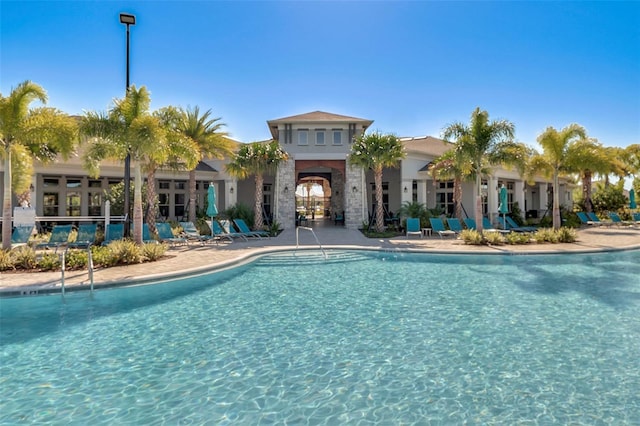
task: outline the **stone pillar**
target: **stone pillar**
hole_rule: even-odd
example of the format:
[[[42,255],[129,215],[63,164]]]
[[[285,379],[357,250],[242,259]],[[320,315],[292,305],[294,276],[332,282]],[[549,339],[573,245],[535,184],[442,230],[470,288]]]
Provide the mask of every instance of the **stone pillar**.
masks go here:
[[[295,181],[295,159],[290,159],[279,164],[276,176],[276,194],[275,198],[276,204],[274,211],[274,217],[283,229],[295,228],[295,192],[296,188]]]
[[[332,183],[331,181],[332,189],[331,206],[332,214],[336,213],[341,214],[345,209],[345,197],[348,190],[346,186],[344,177],[341,172],[334,169],[332,171]]]
[[[365,208],[366,204],[366,193],[365,174],[363,169],[359,167],[353,167],[347,164],[346,171],[346,178],[345,184],[346,188],[345,199],[346,204],[345,213],[345,227],[349,229],[358,229],[363,222],[367,220],[367,216]]]

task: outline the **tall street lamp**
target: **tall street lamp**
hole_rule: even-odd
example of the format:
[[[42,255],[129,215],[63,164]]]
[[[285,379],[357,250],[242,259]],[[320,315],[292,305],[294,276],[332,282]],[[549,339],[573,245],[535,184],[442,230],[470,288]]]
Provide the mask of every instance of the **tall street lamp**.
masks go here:
[[[124,236],[127,237],[130,235],[129,223],[130,205],[130,163],[131,157],[128,151],[124,163],[124,211],[126,219],[124,225]],[[126,25],[126,91],[128,95],[130,82],[129,73],[130,32],[129,25],[135,25],[135,16],[130,14],[120,13],[119,17],[121,23]]]

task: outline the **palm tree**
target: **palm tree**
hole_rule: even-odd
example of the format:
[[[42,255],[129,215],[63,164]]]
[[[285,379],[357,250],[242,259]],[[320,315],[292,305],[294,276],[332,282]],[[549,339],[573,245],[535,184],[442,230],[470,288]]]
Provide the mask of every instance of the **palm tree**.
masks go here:
[[[514,138],[515,125],[506,120],[489,121],[489,113],[476,108],[472,113],[469,126],[459,122],[448,125],[443,132],[444,141],[450,142],[452,138],[456,139],[456,149],[464,153],[463,156],[470,159],[472,168],[476,183],[475,219],[478,231],[482,232],[482,191],[481,187],[482,169],[487,165],[492,165],[502,161],[506,158],[502,153],[509,152],[504,147],[503,143],[508,143]]]
[[[198,146],[200,156],[199,161],[206,157],[220,159],[231,155],[235,147],[235,143],[228,138],[228,134],[220,129],[226,124],[220,122],[221,118],[211,118],[212,111],[208,110],[201,115],[198,105],[192,109],[181,110],[181,116],[176,129]],[[195,222],[196,218],[196,175],[194,166],[189,172],[189,221]]]
[[[88,137],[89,145],[84,155],[84,164],[92,176],[99,176],[99,168],[100,162],[106,159],[121,160],[129,153],[134,165],[134,198],[133,221],[134,226],[133,239],[138,244],[142,244],[142,180],[141,173],[143,161],[153,158],[156,153],[163,150],[158,149],[166,139],[166,129],[157,117],[152,116],[149,111],[150,97],[147,89],[143,86],[138,89],[132,85],[124,98],[115,100],[113,108],[107,113],[87,112],[82,119],[80,127],[81,133]]]
[[[376,204],[376,232],[382,232],[384,229],[384,217],[382,185],[382,180],[383,168],[388,167],[395,167],[399,165],[400,160],[406,156],[401,142],[395,135],[389,134],[384,134],[377,131],[367,134],[363,134],[356,138],[353,142],[349,156],[349,164],[358,166],[366,170],[371,169],[374,173],[374,177]]]
[[[559,176],[563,173],[574,173],[576,170],[572,158],[576,156],[574,146],[579,141],[586,138],[586,132],[584,128],[577,124],[572,124],[559,131],[552,127],[548,127],[537,139],[543,150],[542,155],[535,156],[532,160],[533,167],[538,170],[545,171],[548,176],[552,176],[553,182],[553,229],[559,229],[561,225],[559,194]]]
[[[267,142],[255,142],[242,145],[230,163],[225,166],[227,173],[240,179],[245,179],[251,175],[255,175],[255,183],[254,226],[257,229],[263,229],[263,223],[262,207],[263,197],[263,185],[265,173],[274,173],[277,169],[279,163],[288,159],[288,155],[280,146],[276,140],[272,140]]]
[[[11,91],[9,97],[0,96],[0,143],[2,147],[0,154],[4,163],[3,221],[2,234],[2,248],[6,250],[11,249],[11,240],[12,192],[21,193],[28,190],[32,175],[34,159],[45,163],[53,161],[60,155],[66,159],[76,148],[78,141],[78,128],[74,119],[56,109],[42,107],[29,110],[31,102],[38,100],[45,104],[47,100],[46,92],[41,86],[29,81],[24,81]],[[12,169],[15,173],[12,177]]]
[[[435,185],[438,180],[449,180],[453,179],[454,185],[453,199],[454,205],[454,214],[458,219],[462,220],[462,206],[461,202],[462,194],[462,181],[473,180],[473,171],[471,167],[471,162],[466,159],[462,150],[451,149],[432,161],[429,170]]]

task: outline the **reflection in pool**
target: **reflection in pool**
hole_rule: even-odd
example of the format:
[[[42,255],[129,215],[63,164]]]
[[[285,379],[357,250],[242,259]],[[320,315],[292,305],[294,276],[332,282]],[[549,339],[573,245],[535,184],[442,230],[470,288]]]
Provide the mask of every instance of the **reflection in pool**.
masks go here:
[[[631,424],[640,422],[640,251],[594,254],[512,256],[436,255],[331,250],[328,262],[318,252],[276,254],[228,271],[155,285],[68,294],[0,300],[0,423],[108,424],[270,424],[355,424],[361,421],[380,424],[519,423]]]

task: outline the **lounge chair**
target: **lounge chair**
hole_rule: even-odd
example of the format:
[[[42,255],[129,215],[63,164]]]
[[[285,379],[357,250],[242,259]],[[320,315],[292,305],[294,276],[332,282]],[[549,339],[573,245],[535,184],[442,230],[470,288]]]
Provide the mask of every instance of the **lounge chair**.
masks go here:
[[[505,216],[507,226],[507,230],[508,230],[516,232],[534,232],[538,231],[536,227],[526,226],[519,226],[511,217],[507,216]]]
[[[454,236],[457,234],[453,231],[445,228],[443,220],[439,218],[429,218],[429,220],[431,224],[432,230],[438,233],[441,238],[444,236]]]
[[[466,227],[470,230],[475,230],[477,229],[475,220],[472,218],[464,218],[463,220]]]
[[[142,235],[143,243],[147,244],[151,243],[154,244],[158,244],[157,240],[151,237],[149,226],[147,223],[143,223],[143,230]]]
[[[263,238],[269,238],[272,236],[266,231],[262,230],[262,231],[258,230],[252,231],[248,226],[244,220],[240,218],[238,218],[233,220],[238,230],[243,233],[252,233],[257,235],[258,237]]]
[[[217,241],[215,237],[210,235],[205,235],[201,234],[194,224],[191,222],[179,222],[183,230],[184,235],[188,240],[200,242],[203,246],[206,242]]]
[[[608,212],[608,217],[612,220],[613,224],[620,225],[629,226],[633,224],[633,222],[629,221],[622,220],[618,214],[614,212]]]
[[[155,224],[157,229],[159,238],[161,242],[165,242],[172,246],[182,244],[188,244],[187,238],[177,237],[174,235],[172,230],[170,224],[165,222]]]
[[[334,216],[334,225],[336,225],[340,224],[344,226],[345,224],[344,212],[340,213],[341,214],[335,213]]]
[[[77,237],[75,241],[68,244],[66,248],[88,248],[95,242],[96,236],[97,224],[81,224],[78,229]]]
[[[589,219],[589,218],[585,212],[577,212],[576,214],[582,224],[586,225],[590,225],[601,226],[603,222],[595,222]]]
[[[461,223],[459,219],[457,218],[448,218],[447,220],[447,224],[448,228],[458,234],[463,231],[463,228]]]
[[[612,222],[605,222],[600,220],[597,215],[593,212],[590,212],[586,213],[589,219],[593,222],[598,225],[611,225],[614,223]]]
[[[225,238],[230,241],[234,241],[236,239],[241,239],[247,242],[247,238],[241,234],[231,234],[222,227],[219,222],[215,220],[211,222],[207,221],[213,232],[213,234],[219,238]]]
[[[632,213],[633,220],[637,223],[640,223],[640,212],[636,212]]]
[[[419,235],[422,239],[422,232],[420,226],[420,219],[418,218],[407,218],[406,223],[406,236],[407,240],[410,235]]]
[[[12,246],[16,246],[23,245],[27,244],[32,233],[35,225],[18,225],[14,227],[11,238],[11,242]]]
[[[235,238],[244,238],[245,242],[249,238],[256,238],[261,239],[260,237],[252,233],[238,232],[234,227],[230,220],[222,219],[219,222],[225,232]]]
[[[483,217],[483,231],[490,232],[494,232],[507,233],[511,232],[511,231],[504,229],[499,229],[494,227],[491,223],[487,217]]]
[[[45,242],[40,243],[35,246],[36,249],[44,248],[45,249],[53,247],[55,252],[59,247],[68,245],[68,238],[72,229],[72,225],[57,225],[53,227],[49,240]]]
[[[105,233],[104,240],[102,243],[103,247],[114,241],[120,240],[124,238],[124,224],[120,223],[115,224],[107,224],[105,229]]]

